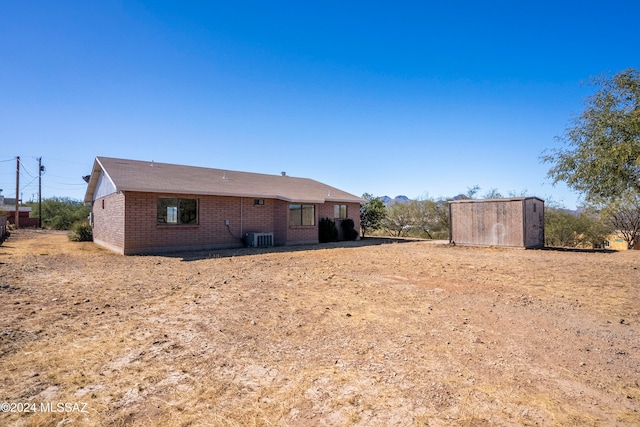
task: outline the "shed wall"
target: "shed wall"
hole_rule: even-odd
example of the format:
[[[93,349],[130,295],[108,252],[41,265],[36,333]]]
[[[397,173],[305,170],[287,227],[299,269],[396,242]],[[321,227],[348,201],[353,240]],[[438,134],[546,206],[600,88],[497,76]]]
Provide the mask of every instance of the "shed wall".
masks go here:
[[[544,202],[536,198],[521,198],[523,199],[487,200],[479,200],[450,203],[450,239],[457,244],[468,245],[503,246],[518,247],[541,247],[544,243]]]
[[[451,210],[452,240],[457,244],[508,246],[523,246],[523,215],[521,202],[509,202],[489,201],[481,203],[453,203],[449,206]]]
[[[525,199],[523,203],[525,217],[524,221],[525,239],[525,248],[544,247],[544,204],[541,200],[534,198]]]

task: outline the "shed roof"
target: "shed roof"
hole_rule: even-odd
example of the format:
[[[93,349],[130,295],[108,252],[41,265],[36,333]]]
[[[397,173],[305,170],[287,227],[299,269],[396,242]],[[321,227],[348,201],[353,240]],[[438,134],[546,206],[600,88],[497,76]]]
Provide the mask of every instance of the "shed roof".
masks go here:
[[[452,200],[447,203],[453,204],[464,203],[475,203],[498,202],[521,201],[531,199],[535,199],[544,202],[544,200],[534,196],[528,196],[524,197],[501,198],[483,199],[464,199]]]
[[[141,192],[223,196],[279,199],[290,202],[306,203],[345,202],[359,203],[365,201],[359,197],[311,179],[286,176],[254,173],[144,161],[140,161],[96,156],[85,196],[85,202],[91,202],[102,171],[111,182],[117,191],[132,191]]]

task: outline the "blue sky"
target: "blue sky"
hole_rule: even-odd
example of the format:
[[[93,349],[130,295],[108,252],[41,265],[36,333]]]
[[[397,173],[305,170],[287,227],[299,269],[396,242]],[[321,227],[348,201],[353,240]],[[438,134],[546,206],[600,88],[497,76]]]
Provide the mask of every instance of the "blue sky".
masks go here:
[[[15,197],[15,156],[24,162],[19,186],[24,201],[37,198],[37,157],[44,159],[43,197],[61,196],[83,199],[86,186],[80,177],[89,173],[96,155],[275,174],[285,171],[290,175],[312,178],[355,194],[449,197],[480,185],[480,195],[494,188],[504,194],[525,192],[574,208],[579,197],[561,184],[554,186],[545,175],[550,166],[539,161],[543,150],[561,146],[554,138],[562,133],[572,117],[581,113],[584,100],[595,89],[582,83],[600,73],[640,67],[637,28],[640,4],[632,1],[442,2],[305,2],[31,1],[3,1],[0,19],[0,186],[5,197]]]

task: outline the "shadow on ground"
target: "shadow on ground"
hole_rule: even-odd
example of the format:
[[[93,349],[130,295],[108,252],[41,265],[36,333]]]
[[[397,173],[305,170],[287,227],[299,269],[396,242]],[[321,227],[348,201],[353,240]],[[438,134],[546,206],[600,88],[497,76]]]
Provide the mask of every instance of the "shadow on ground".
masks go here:
[[[285,246],[279,246],[260,248],[249,248],[247,247],[227,249],[170,252],[156,255],[172,258],[180,258],[184,261],[194,261],[206,259],[248,256],[259,254],[278,253],[289,253],[305,251],[321,250],[343,248],[356,248],[368,246],[377,246],[389,244],[399,244],[413,242],[425,242],[437,244],[448,244],[448,241],[434,241],[418,239],[393,238],[377,237],[368,237],[355,241],[346,241],[305,245]]]

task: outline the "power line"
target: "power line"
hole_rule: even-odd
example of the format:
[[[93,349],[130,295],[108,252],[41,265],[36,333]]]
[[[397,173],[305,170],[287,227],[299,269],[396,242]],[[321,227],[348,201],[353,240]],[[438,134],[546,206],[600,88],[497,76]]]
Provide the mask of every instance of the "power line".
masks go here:
[[[33,177],[37,178],[37,176],[34,176],[29,169],[25,166],[24,162],[21,161],[20,164],[22,168],[25,172],[25,173],[31,177]]]
[[[37,175],[36,177],[32,177],[34,178],[28,183],[22,186],[21,190],[23,191],[27,189],[34,181],[38,179]]]

